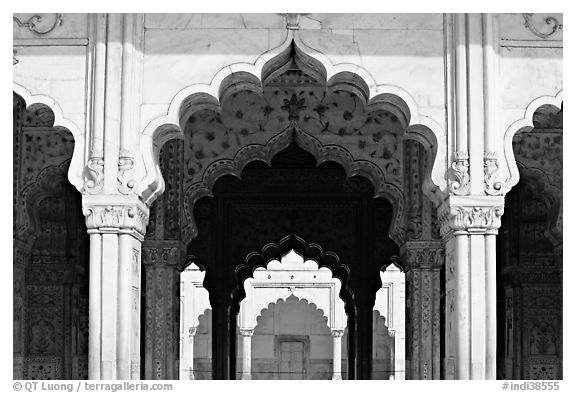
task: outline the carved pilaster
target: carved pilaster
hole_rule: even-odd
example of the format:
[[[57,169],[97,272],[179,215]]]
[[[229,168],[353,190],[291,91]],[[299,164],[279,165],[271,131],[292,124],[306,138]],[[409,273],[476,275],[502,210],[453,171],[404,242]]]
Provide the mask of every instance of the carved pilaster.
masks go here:
[[[440,337],[441,333],[440,326],[441,299],[440,276],[445,257],[443,243],[436,241],[422,241],[418,242],[408,242],[401,248],[401,255],[406,267],[406,291],[408,310],[406,317],[406,335],[408,342],[407,364],[408,378],[413,379],[440,379]]]
[[[180,271],[184,268],[181,250],[184,248],[178,241],[144,241],[142,248],[145,287],[144,300],[144,379],[179,379],[179,334],[178,317],[180,313],[179,293]]]

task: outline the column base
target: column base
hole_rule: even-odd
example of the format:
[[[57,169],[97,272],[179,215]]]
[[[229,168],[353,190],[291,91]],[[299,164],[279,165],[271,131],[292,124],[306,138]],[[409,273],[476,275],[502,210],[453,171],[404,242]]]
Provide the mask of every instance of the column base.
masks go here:
[[[339,375],[334,375],[332,376],[332,380],[342,380],[342,378],[341,374],[337,374]]]
[[[241,380],[252,380],[252,379],[251,375],[245,375],[243,374],[241,378]]]

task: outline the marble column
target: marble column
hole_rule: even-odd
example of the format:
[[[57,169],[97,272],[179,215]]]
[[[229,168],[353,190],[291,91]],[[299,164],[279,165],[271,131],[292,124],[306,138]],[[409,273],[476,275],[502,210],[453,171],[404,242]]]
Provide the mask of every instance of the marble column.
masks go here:
[[[446,379],[496,379],[496,247],[495,236],[500,225],[500,219],[504,210],[504,196],[449,196],[439,210],[439,217],[446,248],[446,326],[445,333]]]
[[[89,331],[89,379],[140,379],[140,258],[141,246],[149,214],[148,207],[139,200],[137,196],[103,195],[83,195],[83,213],[86,218],[87,231],[90,236]]]
[[[181,349],[182,353],[180,368],[181,368],[180,376],[180,380],[194,380],[194,338],[196,333],[197,327],[188,327],[184,333],[185,337],[183,337],[183,344]]]
[[[441,346],[440,316],[441,310],[440,271],[444,263],[444,246],[442,241],[409,241],[401,248],[401,255],[406,267],[406,287],[409,312],[406,316],[407,321],[406,328],[406,336],[409,341],[407,357],[407,379],[440,379],[441,360],[440,355]]]
[[[144,320],[144,378],[158,380],[179,379],[179,328],[180,306],[179,298],[180,272],[184,266],[181,254],[182,246],[179,241],[155,240],[145,240],[142,250],[144,274],[144,305],[145,309]]]
[[[332,329],[331,332],[333,339],[333,371],[332,380],[342,380],[341,368],[342,358],[341,350],[341,346],[342,337],[344,333],[344,329]]]
[[[253,328],[241,328],[240,333],[242,337],[242,380],[252,380],[251,371],[251,350],[252,342],[251,340],[254,330]]]

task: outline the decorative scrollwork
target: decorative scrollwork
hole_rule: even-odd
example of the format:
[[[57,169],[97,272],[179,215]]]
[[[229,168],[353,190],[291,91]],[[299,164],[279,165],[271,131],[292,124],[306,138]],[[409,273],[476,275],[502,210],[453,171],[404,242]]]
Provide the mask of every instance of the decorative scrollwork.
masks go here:
[[[470,177],[468,172],[469,170],[469,156],[467,152],[461,151],[456,151],[454,154],[453,161],[448,171],[450,190],[454,195],[468,195],[470,191]]]
[[[499,168],[497,152],[485,152],[484,159],[484,179],[485,193],[488,195],[501,195],[503,188],[501,182],[495,182],[495,178]]]
[[[545,39],[551,38],[553,36],[558,33],[558,31],[563,29],[563,25],[559,22],[557,18],[551,16],[545,17],[545,22],[547,25],[551,25],[551,32],[543,32],[537,29],[532,20],[534,13],[522,13],[525,21],[525,27],[529,29],[533,34],[540,38]]]
[[[134,158],[127,156],[120,156],[118,162],[118,172],[117,179],[119,184],[117,189],[123,194],[130,194],[137,184],[135,180],[128,178],[134,168]]]
[[[87,176],[90,179],[86,181],[84,185],[85,191],[89,194],[95,194],[99,193],[102,189],[104,185],[104,161],[103,154],[94,154],[89,160],[86,169],[88,173]]]
[[[38,35],[45,35],[51,32],[58,26],[62,24],[63,18],[63,14],[55,14],[55,19],[52,25],[43,26],[43,15],[35,14],[27,20],[23,22],[18,18],[14,16],[12,21],[16,22],[19,27],[25,27],[34,33]]]

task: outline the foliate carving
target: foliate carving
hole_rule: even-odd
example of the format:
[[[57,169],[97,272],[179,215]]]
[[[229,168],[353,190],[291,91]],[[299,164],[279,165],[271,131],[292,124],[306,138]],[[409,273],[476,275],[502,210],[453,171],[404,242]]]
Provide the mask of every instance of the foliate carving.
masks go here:
[[[501,182],[495,182],[495,178],[498,172],[499,167],[498,158],[497,152],[485,152],[484,159],[484,183],[485,193],[488,195],[501,195],[503,190]]]
[[[134,169],[134,158],[126,155],[120,155],[118,162],[118,172],[117,177],[118,183],[118,190],[123,194],[127,194],[131,193],[138,183],[135,180],[130,178]]]
[[[143,260],[145,264],[150,265],[173,265],[178,263],[179,248],[175,247],[161,248],[143,246],[142,250],[143,254]]]
[[[239,328],[240,334],[244,337],[250,337],[252,336],[254,332],[254,328]]]
[[[84,188],[87,194],[95,194],[100,193],[103,188],[104,184],[104,160],[103,153],[93,153],[91,158],[90,158],[86,167],[88,180],[84,184]]]
[[[331,332],[332,337],[339,338],[341,338],[344,334],[344,329],[332,329]]]
[[[48,18],[48,22],[45,23],[46,20],[42,14],[36,14],[24,21],[20,20],[18,17],[14,16],[13,21],[20,27],[26,27],[32,32],[38,35],[45,35],[51,32],[58,26],[62,24],[63,18],[63,14],[52,14],[52,18]],[[50,19],[54,18],[51,24]]]
[[[94,230],[98,231],[103,230],[109,230],[128,231],[136,234],[143,239],[148,221],[149,211],[147,206],[142,203],[133,203],[135,204],[117,205],[91,205],[83,204],[83,213],[86,218],[86,224],[88,231]]]
[[[449,234],[453,231],[458,232],[478,233],[487,232],[496,233],[501,224],[501,218],[504,212],[503,200],[501,205],[484,206],[464,205],[451,205],[447,203],[439,209],[439,218],[441,226],[441,233],[443,237]]]
[[[470,187],[469,164],[469,156],[467,152],[461,151],[454,152],[453,161],[448,170],[448,180],[451,193],[455,195],[468,195],[470,191]]]
[[[13,50],[13,65],[15,65],[19,63],[19,61],[16,57],[17,53],[17,50]]]
[[[546,32],[540,31],[535,25],[533,19],[534,13],[522,13],[523,17],[525,21],[525,27],[529,29],[533,34],[540,38],[547,39],[552,37],[556,34],[563,29],[563,25],[559,21],[557,18],[550,16],[544,18],[546,24],[551,26],[550,31]]]
[[[439,269],[444,265],[445,255],[443,244],[436,242],[407,242],[403,248],[403,259],[405,264],[408,269],[416,268],[433,269]]]

